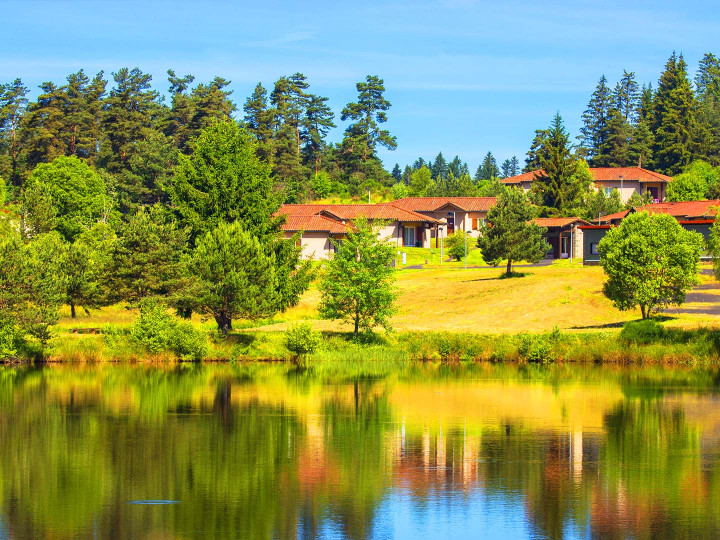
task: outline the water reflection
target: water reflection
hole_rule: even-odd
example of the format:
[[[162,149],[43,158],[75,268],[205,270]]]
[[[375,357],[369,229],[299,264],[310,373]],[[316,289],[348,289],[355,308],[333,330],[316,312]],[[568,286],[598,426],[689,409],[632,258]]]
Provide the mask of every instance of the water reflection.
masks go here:
[[[412,538],[481,535],[485,537],[582,538],[720,537],[719,497],[720,419],[715,372],[554,368],[529,372],[524,368],[482,366],[455,370],[434,367],[412,368],[370,380],[350,375],[342,378],[292,372],[282,366],[195,366],[170,369],[123,367],[0,369],[0,538]],[[129,504],[140,501],[171,501],[175,504]]]

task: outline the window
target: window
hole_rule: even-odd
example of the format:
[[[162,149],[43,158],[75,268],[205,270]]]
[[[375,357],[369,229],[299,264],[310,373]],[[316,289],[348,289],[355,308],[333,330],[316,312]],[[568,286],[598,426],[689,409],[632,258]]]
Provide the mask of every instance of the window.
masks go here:
[[[478,218],[472,218],[472,230],[478,230],[479,228],[479,222]]]
[[[590,243],[590,254],[593,255],[597,255],[599,254],[598,249],[598,243]]]
[[[614,188],[606,187],[604,189],[605,196],[609,198],[611,196],[612,190]]]

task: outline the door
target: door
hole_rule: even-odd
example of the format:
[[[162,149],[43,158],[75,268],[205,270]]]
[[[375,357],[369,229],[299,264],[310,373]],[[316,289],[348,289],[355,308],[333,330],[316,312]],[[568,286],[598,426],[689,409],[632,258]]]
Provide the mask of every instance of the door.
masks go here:
[[[414,247],[416,244],[416,227],[404,227],[404,232],[403,245],[406,247]]]
[[[454,213],[448,213],[447,222],[447,234],[448,236],[454,233],[455,220],[455,216]]]
[[[647,191],[651,196],[652,199],[654,203],[658,203],[659,201],[658,187],[647,187]]]
[[[569,258],[569,238],[566,236],[562,236],[561,239],[561,258]]]

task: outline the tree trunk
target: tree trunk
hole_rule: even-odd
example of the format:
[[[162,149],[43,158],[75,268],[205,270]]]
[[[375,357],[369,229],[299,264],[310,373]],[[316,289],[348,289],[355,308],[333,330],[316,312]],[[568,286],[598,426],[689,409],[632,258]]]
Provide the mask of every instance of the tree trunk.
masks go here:
[[[225,313],[226,312],[222,312],[214,316],[219,329],[223,334],[227,334],[232,328],[232,318]]]
[[[641,312],[641,316],[643,320],[647,318],[646,308],[647,307],[643,304],[640,305]]]
[[[512,260],[510,259],[508,259],[506,271],[506,274],[509,278],[512,274]]]
[[[71,314],[71,318],[74,319],[76,318],[76,308],[75,304],[71,302],[70,304]]]
[[[359,321],[360,315],[359,310],[356,310],[355,315],[354,330],[354,334],[357,335],[358,335],[359,331]]]

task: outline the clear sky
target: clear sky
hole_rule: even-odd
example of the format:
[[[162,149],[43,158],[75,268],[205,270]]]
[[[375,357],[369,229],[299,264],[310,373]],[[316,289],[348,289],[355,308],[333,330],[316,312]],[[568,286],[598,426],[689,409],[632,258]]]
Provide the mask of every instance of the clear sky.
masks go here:
[[[427,159],[442,151],[448,160],[458,153],[474,170],[489,149],[500,162],[515,153],[522,161],[536,129],[545,127],[559,110],[572,134],[577,135],[582,113],[600,75],[605,74],[613,85],[625,69],[636,72],[639,82],[655,82],[673,49],[684,54],[693,77],[698,61],[706,51],[720,54],[720,3],[716,1],[551,1],[542,2],[451,0],[433,2],[413,1],[266,1],[240,2],[133,0],[21,0],[0,0],[4,28],[0,34],[0,83],[20,76],[36,95],[38,83],[48,80],[61,83],[66,75],[83,67],[89,75],[104,69],[107,75],[123,66],[138,67],[152,74],[156,89],[167,92],[166,70],[194,74],[198,83],[218,75],[231,80],[234,100],[240,109],[257,81],[269,88],[278,77],[300,71],[307,76],[313,92],[329,97],[340,127],[331,134],[332,141],[341,139],[343,126],[338,113],[356,95],[355,83],[371,73],[383,77],[391,106],[387,128],[398,138],[398,150],[381,154],[389,170],[396,161],[403,165],[421,156]]]

